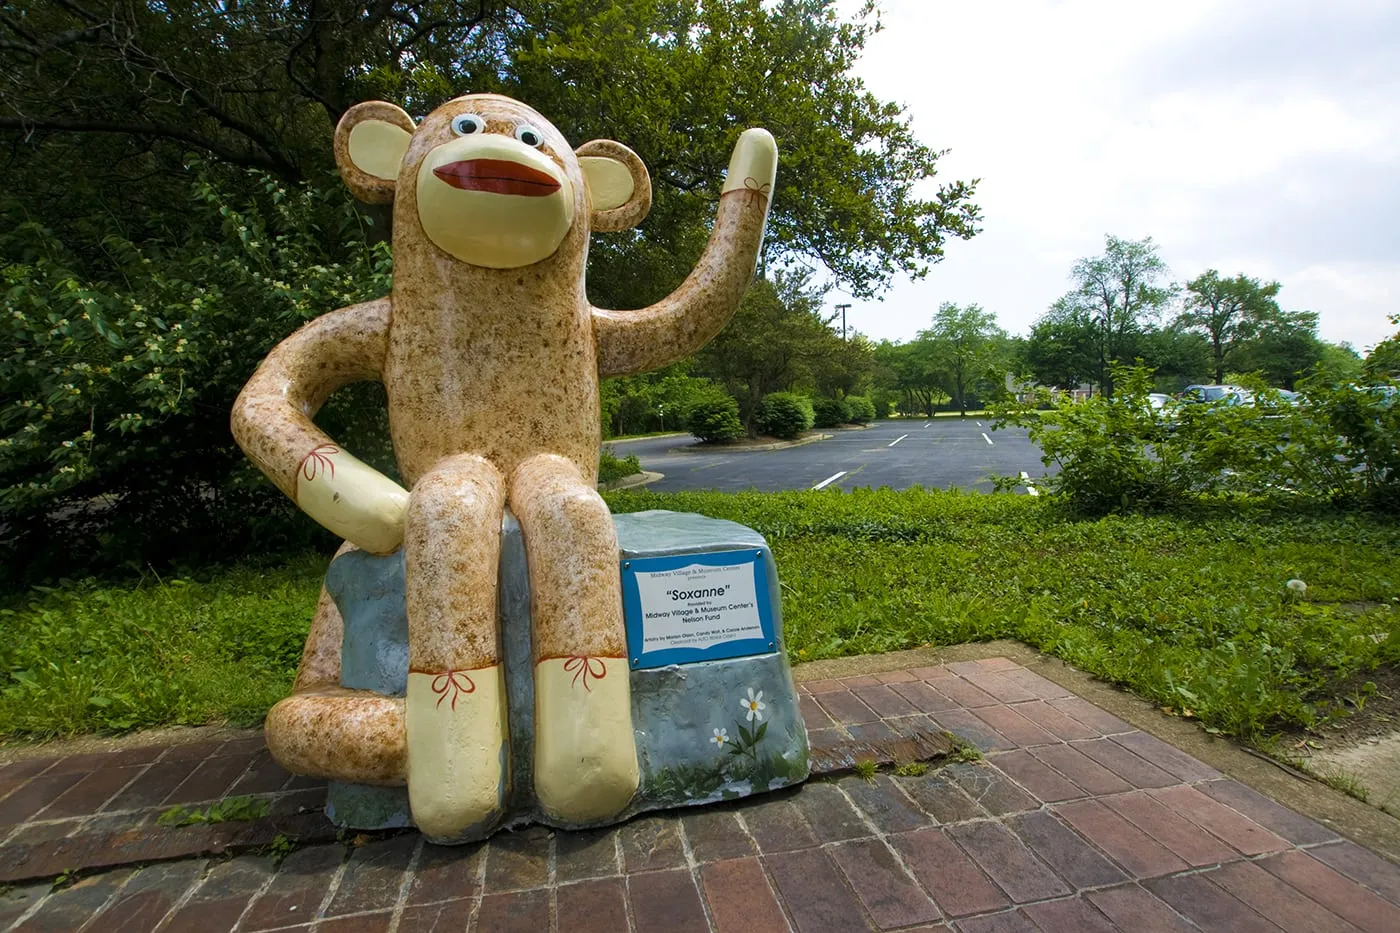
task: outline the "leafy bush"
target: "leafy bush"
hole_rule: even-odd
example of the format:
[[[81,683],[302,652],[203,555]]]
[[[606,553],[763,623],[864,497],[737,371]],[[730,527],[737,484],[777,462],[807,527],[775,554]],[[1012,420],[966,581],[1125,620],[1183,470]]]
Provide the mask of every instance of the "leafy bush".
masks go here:
[[[860,396],[848,396],[845,401],[849,411],[849,419],[851,423],[865,424],[876,420],[876,410],[875,405],[868,397]]]
[[[1389,510],[1400,509],[1400,406],[1387,405],[1385,393],[1332,384],[1321,374],[1303,382],[1303,400],[1286,403],[1276,390],[1254,385],[1252,403],[1175,404],[1158,411],[1147,403],[1152,378],[1149,370],[1132,367],[1115,370],[1117,389],[1112,400],[1100,396],[1078,402],[1062,397],[1039,413],[1030,404],[1000,411],[998,425],[1012,423],[1027,427],[1031,440],[1041,446],[1044,463],[1060,468],[1037,487],[1059,495],[1075,511],[1092,516],[1127,510],[1177,508],[1220,497],[1246,497],[1323,504],[1363,503]],[[1001,485],[1020,482],[1010,476]]]
[[[1140,368],[1115,374],[1116,392],[1112,399],[1100,395],[1078,402],[1062,396],[1051,410],[1039,413],[1023,408],[1003,411],[996,427],[1009,422],[1027,427],[1031,440],[1041,448],[1044,463],[1058,465],[1058,472],[1037,484],[1041,489],[1063,496],[1073,510],[1093,516],[1134,508],[1163,508],[1182,503],[1191,491],[1192,472],[1176,448],[1167,444],[1167,424],[1152,408],[1146,399],[1151,389],[1150,373]]]
[[[688,412],[686,425],[689,432],[701,440],[707,442],[720,442],[734,440],[744,435],[744,428],[739,418],[738,403],[731,397],[726,394],[721,396],[713,396],[693,404]]]
[[[610,483],[642,472],[642,468],[638,457],[632,453],[620,459],[612,448],[605,448],[600,452],[599,483]]]
[[[108,235],[102,264],[67,252],[47,229],[32,223],[0,228],[0,282],[7,310],[0,327],[0,520],[10,527],[0,558],[9,582],[67,572],[182,558],[207,560],[281,545],[302,546],[325,538],[248,465],[231,440],[227,418],[233,399],[267,350],[312,317],[389,291],[390,265],[387,246],[369,247],[347,194],[253,176],[254,190],[231,194],[207,180],[194,180],[187,229],[166,249]],[[337,438],[382,469],[388,450],[381,390],[378,405],[332,404],[322,418],[340,421]],[[353,424],[363,425],[374,439],[356,436]]]
[[[890,417],[894,409],[894,400],[882,394],[876,396],[873,400],[874,413],[876,419],[885,419]]]
[[[825,428],[840,426],[851,421],[852,417],[850,409],[844,400],[829,398],[817,398],[811,402],[814,415],[814,423],[816,427]]]
[[[813,406],[805,396],[787,392],[774,392],[764,397],[755,421],[760,432],[781,439],[794,439],[812,427],[814,420]]]

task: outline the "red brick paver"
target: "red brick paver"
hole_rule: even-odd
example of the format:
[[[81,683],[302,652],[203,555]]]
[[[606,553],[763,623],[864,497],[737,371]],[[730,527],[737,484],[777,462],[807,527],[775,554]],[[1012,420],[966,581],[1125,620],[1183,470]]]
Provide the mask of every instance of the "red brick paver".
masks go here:
[[[282,772],[255,737],[0,764],[0,876],[17,884],[0,891],[0,930],[215,932],[272,930],[317,933],[593,933],[802,933],[879,931],[1200,933],[1204,931],[1400,931],[1400,868],[1004,658],[804,684],[800,694],[814,733],[834,742],[920,734],[933,720],[985,750],[984,760],[934,763],[927,773],[815,779],[804,787],[728,804],[644,816],[616,828],[571,833],[532,826],[452,849],[425,844],[415,833],[341,835],[322,816],[323,786]],[[225,794],[266,800],[270,815],[253,823],[159,826],[155,818],[174,803],[203,806]],[[94,866],[72,884],[53,891],[47,881],[75,863]],[[279,834],[296,843],[281,863],[261,850]]]

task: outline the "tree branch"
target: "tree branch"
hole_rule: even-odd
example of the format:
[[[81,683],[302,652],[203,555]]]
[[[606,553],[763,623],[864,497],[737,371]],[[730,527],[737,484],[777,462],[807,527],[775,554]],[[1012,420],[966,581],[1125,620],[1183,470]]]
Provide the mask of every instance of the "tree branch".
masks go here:
[[[176,125],[153,123],[135,123],[58,117],[32,118],[0,116],[0,130],[19,130],[27,136],[40,131],[75,133],[108,133],[161,138],[187,143],[215,155],[233,164],[261,169],[281,174],[281,169],[274,159],[252,153],[239,151],[189,132]]]

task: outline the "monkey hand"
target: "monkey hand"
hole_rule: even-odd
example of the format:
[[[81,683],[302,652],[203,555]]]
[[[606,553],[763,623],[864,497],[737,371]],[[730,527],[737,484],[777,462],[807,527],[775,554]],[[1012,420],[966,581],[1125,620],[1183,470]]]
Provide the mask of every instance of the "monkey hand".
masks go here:
[[[335,445],[326,444],[312,450],[302,461],[296,477],[296,502],[301,509],[330,531],[366,551],[377,554],[388,554],[401,546],[404,530],[404,518],[410,494],[398,484]]]
[[[773,185],[775,180],[778,155],[775,140],[767,130],[760,128],[751,128],[742,133],[734,148],[721,194],[738,189],[756,190],[768,197],[771,203]]]

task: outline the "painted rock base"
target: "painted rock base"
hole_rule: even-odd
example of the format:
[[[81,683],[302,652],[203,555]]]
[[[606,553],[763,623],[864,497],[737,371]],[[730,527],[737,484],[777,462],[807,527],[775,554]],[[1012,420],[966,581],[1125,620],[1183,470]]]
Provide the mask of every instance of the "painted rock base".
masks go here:
[[[760,552],[774,636],[772,650],[747,656],[630,670],[630,689],[641,784],[631,804],[610,823],[643,811],[738,798],[797,783],[809,776],[808,739],[783,646],[776,568],[764,537],[744,526],[693,514],[653,511],[614,516],[622,562],[645,558],[744,550]],[[407,621],[404,613],[402,552],[380,558],[355,550],[333,560],[326,583],[343,619],[342,686],[403,696],[407,677]],[[530,592],[520,525],[508,514],[504,523],[500,572],[500,610],[511,748],[505,827],[538,821],[563,828],[580,827],[544,818],[535,799],[532,782],[535,702],[530,635]],[[360,830],[413,826],[406,788],[330,783],[326,813],[335,824]],[[640,645],[628,644],[631,656],[641,655]]]

